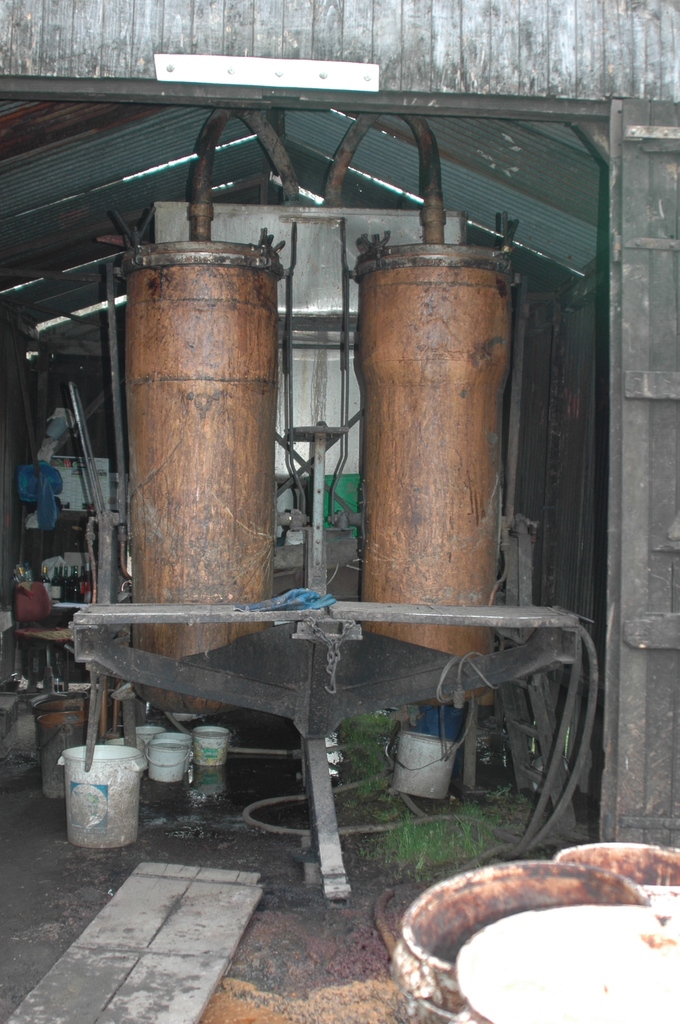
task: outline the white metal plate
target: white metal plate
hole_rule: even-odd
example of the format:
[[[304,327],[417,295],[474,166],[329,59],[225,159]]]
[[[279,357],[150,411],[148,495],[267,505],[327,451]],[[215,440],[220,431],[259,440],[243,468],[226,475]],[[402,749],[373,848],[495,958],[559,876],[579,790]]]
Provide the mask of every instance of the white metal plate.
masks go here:
[[[218,55],[169,54],[154,54],[157,80],[195,83],[294,89],[312,89],[371,92],[379,91],[379,65],[365,63],[295,59],[279,59],[256,57],[235,57]]]

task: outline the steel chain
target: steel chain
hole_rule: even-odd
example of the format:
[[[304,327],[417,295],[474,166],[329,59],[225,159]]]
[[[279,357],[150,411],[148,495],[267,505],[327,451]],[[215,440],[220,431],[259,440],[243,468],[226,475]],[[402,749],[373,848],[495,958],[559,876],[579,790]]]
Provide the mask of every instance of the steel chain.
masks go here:
[[[349,631],[357,624],[352,620],[343,621],[341,634],[331,634],[320,628],[315,621],[311,619],[307,621],[314,635],[318,637],[327,647],[326,671],[330,678],[329,684],[324,686],[325,691],[334,696],[337,692],[336,675],[337,666],[341,657],[340,647],[346,638]]]

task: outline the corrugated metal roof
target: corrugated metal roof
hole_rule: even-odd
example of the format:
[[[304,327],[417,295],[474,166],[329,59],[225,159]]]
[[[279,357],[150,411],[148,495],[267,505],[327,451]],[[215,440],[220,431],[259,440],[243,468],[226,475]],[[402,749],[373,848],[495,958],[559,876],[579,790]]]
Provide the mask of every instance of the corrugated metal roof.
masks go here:
[[[567,266],[580,270],[594,259],[596,243],[596,224],[587,222],[517,190],[512,184],[495,179],[444,158],[442,162],[442,183],[445,205],[451,209],[466,210],[472,219],[487,227],[494,228],[496,212],[507,211],[511,218],[518,218],[521,222],[515,239]],[[362,141],[352,162],[353,167],[411,193],[418,194],[419,182],[418,154],[415,146],[395,138],[387,132],[371,129]],[[331,155],[347,129],[348,119],[334,112],[294,112],[286,114],[286,136],[326,155]],[[560,163],[556,157],[553,168],[543,166],[544,173],[557,172]],[[440,124],[432,119],[435,135],[440,136]],[[443,123],[452,119],[441,119]]]
[[[541,201],[586,222],[594,222],[597,218],[599,176],[597,168],[571,130],[566,128],[568,143],[564,137],[564,125],[558,138],[551,138],[524,125],[502,120],[445,117],[430,120],[430,124],[436,135],[441,156],[444,160],[459,164]],[[383,118],[379,123],[413,145],[413,136],[405,123],[395,118]]]
[[[133,108],[123,104],[0,104],[0,183],[4,200],[0,213],[1,263],[70,267],[110,252],[94,240],[95,235],[112,231],[107,212],[114,208],[133,218],[153,201],[185,199],[195,141],[209,111],[201,108]],[[530,268],[536,287],[548,287],[565,279],[560,264],[581,271],[595,256],[598,169],[568,126],[451,118],[430,118],[440,144],[445,204],[452,209],[466,209],[472,221],[493,231],[496,213],[504,210],[521,221],[516,238],[529,249],[516,251],[517,267]],[[418,190],[418,155],[407,127],[397,119],[386,119],[362,141],[346,181],[345,202],[354,206],[394,208],[412,205]],[[339,112],[288,112],[285,117],[287,143],[302,186],[319,195],[329,162],[351,121]],[[226,128],[215,162],[214,185],[246,181],[261,175],[266,166],[262,151],[236,117]],[[3,139],[17,142],[16,125],[31,115],[31,152],[3,160]],[[83,299],[83,294],[67,297],[49,285],[48,292],[61,307]],[[81,135],[73,136],[79,110],[82,115]],[[216,190],[215,201],[227,200],[228,190]],[[478,231],[475,239],[491,240]]]

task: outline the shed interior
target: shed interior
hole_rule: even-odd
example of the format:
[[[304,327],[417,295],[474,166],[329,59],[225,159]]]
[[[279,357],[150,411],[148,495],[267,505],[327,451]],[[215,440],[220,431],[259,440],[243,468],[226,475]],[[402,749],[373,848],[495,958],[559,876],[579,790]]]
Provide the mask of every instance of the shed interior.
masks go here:
[[[113,264],[117,331],[122,351],[126,328],[126,287],[121,275],[121,225],[141,225],[155,203],[148,241],[176,240],[158,229],[184,214],[199,135],[211,107],[41,100],[0,104],[0,175],[4,183],[1,215],[0,318],[2,372],[0,510],[5,525],[0,553],[2,624],[0,677],[11,690],[23,676],[33,696],[45,676],[45,653],[17,643],[12,622],[14,566],[28,561],[38,573],[44,561],[71,551],[86,557],[87,510],[63,508],[53,531],[27,528],[28,509],[18,501],[15,467],[31,462],[31,432],[39,445],[55,409],[68,407],[68,382],[78,385],[95,458],[108,459],[111,472],[117,472],[106,291],[107,271]],[[523,603],[573,612],[587,624],[602,665],[605,639],[609,396],[608,165],[598,146],[599,122],[435,115],[427,119],[439,145],[443,198],[451,225],[462,210],[469,245],[511,250],[513,346],[523,336],[523,364],[519,381],[510,370],[503,400],[502,460],[507,467],[513,381],[521,385],[514,507],[534,560]],[[418,213],[422,210],[417,143],[405,122],[394,115],[382,113],[361,141],[350,163],[342,194],[343,209]],[[261,226],[271,232],[283,204],[282,182],[253,132],[236,116],[229,121],[216,148],[211,187],[217,225],[222,204],[233,208],[228,221],[259,209]],[[357,114],[351,110],[281,108],[267,114],[291,159],[300,187],[300,217],[323,215],[324,187],[332,159]],[[341,333],[338,322],[300,315],[292,326],[295,425],[334,423],[341,413]],[[328,588],[340,600],[358,601],[361,591],[361,524],[353,519],[334,560],[328,538]],[[578,781],[577,812],[582,835],[596,835],[602,768],[602,711],[600,698],[589,754]],[[476,793],[475,766],[486,789],[520,782],[501,723],[512,714],[492,698],[480,717],[480,726],[491,718],[507,774],[485,776],[484,757],[466,756],[468,776],[459,793]],[[303,561],[280,527],[274,557],[274,595],[305,584]],[[362,475],[361,389],[352,376],[349,387],[350,432],[344,473],[356,480]],[[288,732],[278,742],[275,724],[237,712],[233,720],[245,746],[296,745]],[[275,786],[260,768],[233,790],[235,803],[285,793],[295,778],[285,771]],[[54,667],[70,686],[88,681],[85,668],[66,653]],[[279,514],[289,509],[286,462],[280,445],[276,459]],[[77,433],[69,430],[52,452],[68,458],[81,455]],[[349,322],[349,349],[362,343],[354,316]],[[356,238],[347,235],[347,253],[352,266],[357,255]],[[556,673],[551,684],[561,707],[562,676]],[[361,861],[351,855],[351,864],[361,893]],[[285,433],[285,409],[280,395],[278,429]],[[269,836],[258,856],[275,857]],[[312,458],[311,445],[300,443],[300,460]],[[520,788],[531,794],[537,787],[527,774]],[[285,283],[279,283],[279,310],[285,312]],[[574,746],[580,719],[576,710],[570,743]],[[280,316],[280,348],[285,344],[285,316]],[[289,265],[289,244],[280,254],[284,269]],[[196,826],[209,835],[215,818]],[[510,241],[506,223],[519,221]],[[332,477],[335,461],[331,450],[327,471]],[[191,566],[175,566],[176,573],[191,573]],[[495,596],[504,603],[505,580]],[[170,845],[183,827],[181,814]],[[293,871],[283,885],[294,889]],[[29,407],[22,398],[24,377]]]

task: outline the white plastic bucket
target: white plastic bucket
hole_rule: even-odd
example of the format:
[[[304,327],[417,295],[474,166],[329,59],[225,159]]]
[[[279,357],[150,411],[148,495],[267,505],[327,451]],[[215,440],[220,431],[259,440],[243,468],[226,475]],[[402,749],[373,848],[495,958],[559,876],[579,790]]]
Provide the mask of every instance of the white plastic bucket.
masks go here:
[[[217,726],[200,726],[193,729],[193,741],[194,763],[200,766],[214,766],[226,764],[228,745],[231,732],[225,728]]]
[[[122,738],[113,738],[105,741],[105,746],[110,746],[121,747],[129,751],[134,751],[138,762],[141,766],[141,770],[144,771],[147,766],[146,754],[136,746],[128,745],[125,743],[125,739],[121,737]]]
[[[392,786],[395,790],[408,794],[433,799],[444,799],[447,794],[453,768],[454,756],[442,761],[442,746],[439,737],[404,730],[399,733]]]
[[[80,847],[103,849],[125,846],[135,842],[137,838],[140,777],[147,763],[137,748],[103,744],[95,746],[93,763],[89,772],[85,772],[86,746],[64,749],[58,763],[65,766],[65,781],[67,835],[69,842]]]
[[[164,733],[151,739],[147,745],[146,756],[149,766],[149,778],[155,781],[166,782],[178,782],[182,780],[191,758],[191,737],[180,734]]]
[[[151,739],[167,732],[162,726],[146,725],[136,727],[135,731],[136,735],[136,744],[138,748],[142,753],[146,753],[146,747]]]

